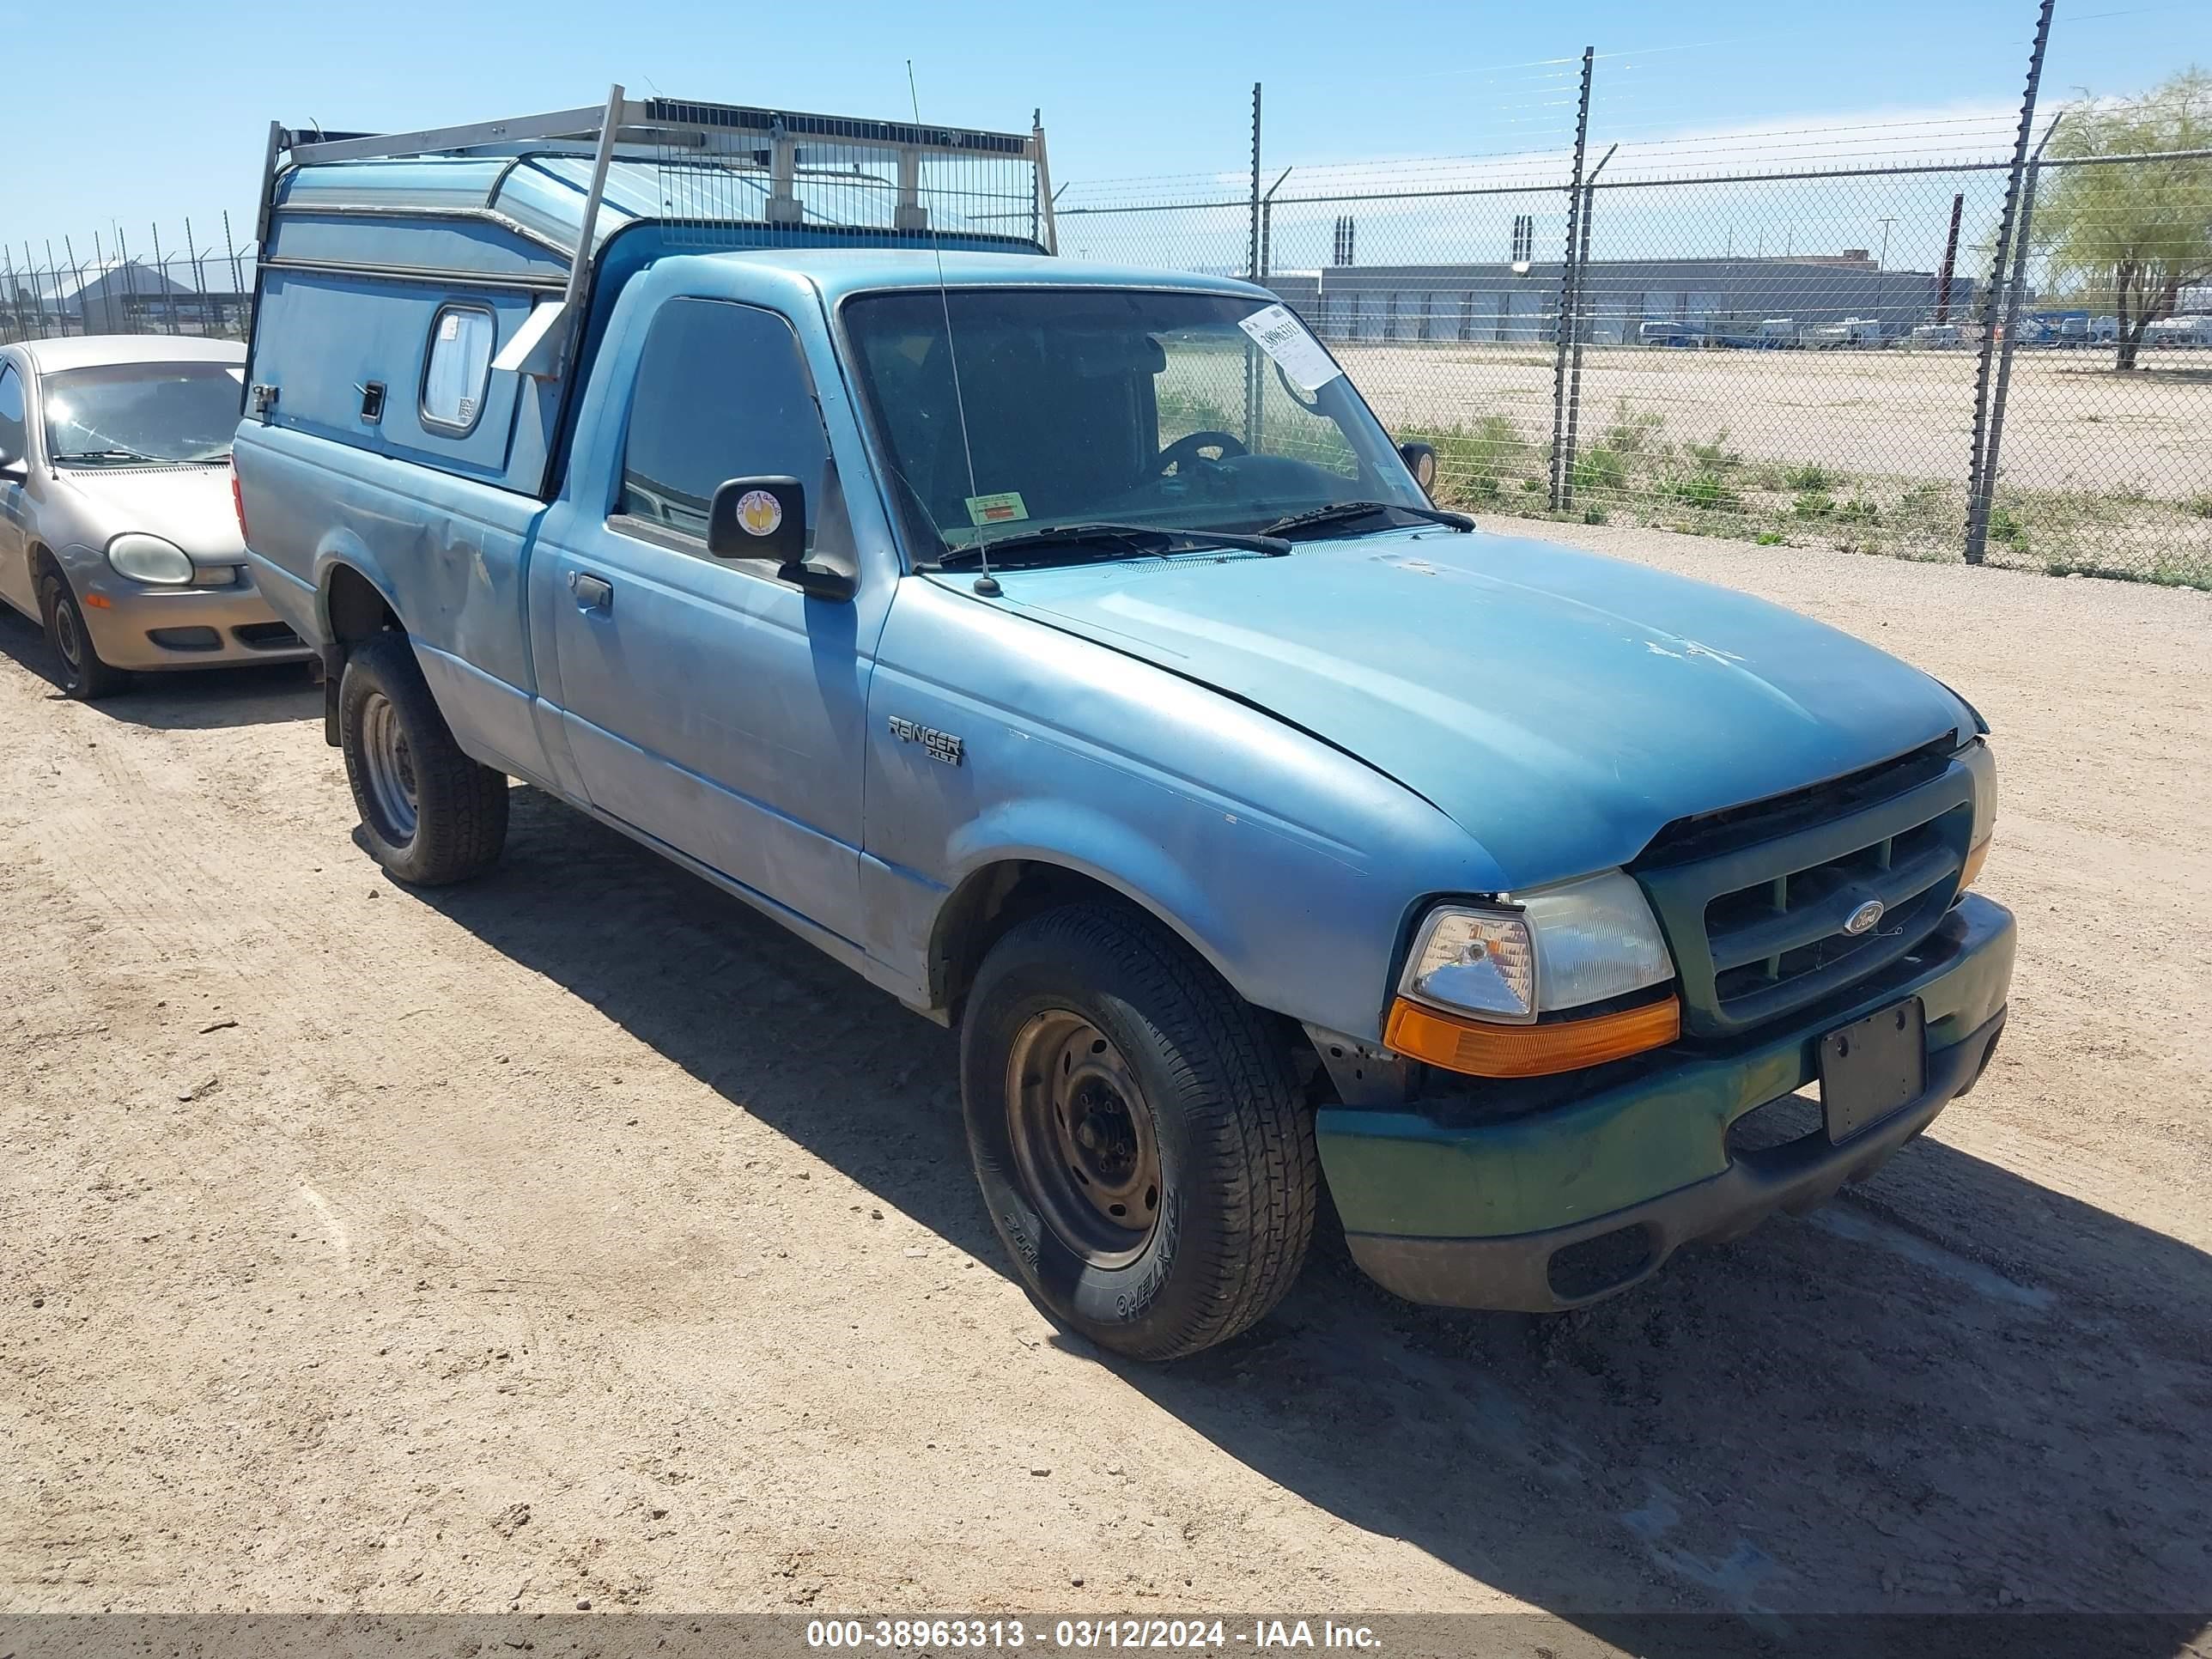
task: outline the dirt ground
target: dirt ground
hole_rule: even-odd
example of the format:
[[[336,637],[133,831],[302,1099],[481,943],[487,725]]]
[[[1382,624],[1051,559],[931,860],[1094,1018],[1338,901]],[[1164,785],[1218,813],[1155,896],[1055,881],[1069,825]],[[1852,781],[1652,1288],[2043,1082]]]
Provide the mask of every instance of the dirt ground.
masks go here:
[[[2022,946],[2010,1028],[1987,1080],[1872,1182],[1823,1212],[1681,1256],[1651,1285],[1582,1315],[1549,1319],[1419,1310],[1371,1288],[1331,1245],[1279,1313],[1232,1346],[1163,1370],[1126,1367],[1057,1334],[1010,1280],[964,1164],[951,1040],[703,885],[544,796],[520,793],[504,866],[471,887],[418,895],[386,883],[349,840],[355,815],[298,671],[158,681],[95,708],[58,701],[33,629],[0,619],[0,1609],[641,1609],[1548,1611],[1597,1630],[1620,1612],[2212,1608],[2212,595],[1597,529],[1577,539],[1774,597],[1874,639],[1960,686],[1996,727],[2005,794],[1985,890],[2020,912]]]
[[[1619,421],[1662,416],[1660,435],[1678,443],[1722,443],[1754,462],[1822,465],[1832,472],[1960,484],[1969,470],[1978,353],[1973,349],[1706,350],[1592,347],[1584,351],[1581,432],[1585,450]],[[2178,349],[2148,353],[2136,374],[2113,374],[2110,352],[2040,349],[2015,354],[2002,447],[2004,478],[2018,489],[2069,492],[2137,490],[2154,500],[2185,502],[2212,489],[2212,352]],[[1503,415],[1540,445],[1552,430],[1554,358],[1550,346],[1439,344],[1335,345],[1340,359],[1388,427],[1474,425],[1486,416]]]

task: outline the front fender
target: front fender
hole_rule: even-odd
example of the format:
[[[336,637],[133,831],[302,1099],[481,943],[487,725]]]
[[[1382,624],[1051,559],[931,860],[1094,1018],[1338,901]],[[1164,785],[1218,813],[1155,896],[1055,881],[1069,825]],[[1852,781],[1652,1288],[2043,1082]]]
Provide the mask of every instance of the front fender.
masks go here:
[[[873,952],[913,982],[929,983],[934,948],[968,879],[997,862],[1024,860],[1069,869],[1121,893],[1178,933],[1249,1003],[1354,1036],[1378,1037],[1393,964],[1413,915],[1429,895],[1495,891],[1501,877],[1486,851],[1437,808],[1358,759],[1249,705],[1090,640],[1076,638],[919,577],[908,577],[891,610],[872,685],[864,862]]]
[[[1115,890],[1175,932],[1233,986],[1251,976],[1247,968],[1251,949],[1237,920],[1195,875],[1134,826],[1079,801],[1033,796],[1003,801],[957,830],[948,848],[953,878],[939,919],[969,883],[996,866],[1012,861],[1042,864],[1071,871]]]

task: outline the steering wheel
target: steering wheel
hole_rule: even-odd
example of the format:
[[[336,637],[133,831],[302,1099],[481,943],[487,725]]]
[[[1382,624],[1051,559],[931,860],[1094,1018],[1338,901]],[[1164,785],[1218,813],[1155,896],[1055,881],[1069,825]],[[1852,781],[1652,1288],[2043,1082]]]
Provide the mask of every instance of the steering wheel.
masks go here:
[[[1164,475],[1171,466],[1179,473],[1187,470],[1188,463],[1200,459],[1200,450],[1218,449],[1223,460],[1249,453],[1248,447],[1233,434],[1224,431],[1207,429],[1194,432],[1176,440],[1158,455],[1155,472]]]

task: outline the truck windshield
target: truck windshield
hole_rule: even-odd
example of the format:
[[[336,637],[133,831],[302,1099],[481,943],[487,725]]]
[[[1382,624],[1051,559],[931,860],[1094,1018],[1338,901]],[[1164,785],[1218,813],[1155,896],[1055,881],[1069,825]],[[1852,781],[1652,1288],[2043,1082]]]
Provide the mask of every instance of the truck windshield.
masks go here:
[[[227,460],[240,415],[242,374],[238,368],[218,362],[168,362],[110,365],[53,373],[42,378],[47,453],[57,465],[95,465],[155,462],[214,464]]]
[[[895,495],[922,558],[1000,536],[1085,522],[1249,534],[1340,501],[1382,504],[1358,529],[1389,524],[1393,507],[1423,511],[1428,502],[1371,413],[1304,325],[1280,307],[1244,297],[1194,293],[1073,288],[927,289],[854,298],[842,310],[866,399],[895,476]]]

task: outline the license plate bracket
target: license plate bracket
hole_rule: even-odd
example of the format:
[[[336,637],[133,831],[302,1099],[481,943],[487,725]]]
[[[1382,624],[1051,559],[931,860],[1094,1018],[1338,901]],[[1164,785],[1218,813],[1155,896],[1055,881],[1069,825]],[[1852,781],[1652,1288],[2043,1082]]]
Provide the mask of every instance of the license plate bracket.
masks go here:
[[[1915,996],[1825,1035],[1819,1052],[1820,1090],[1827,1135],[1832,1144],[1841,1144],[1910,1104],[1926,1091],[1927,1061],[1923,1005]]]

